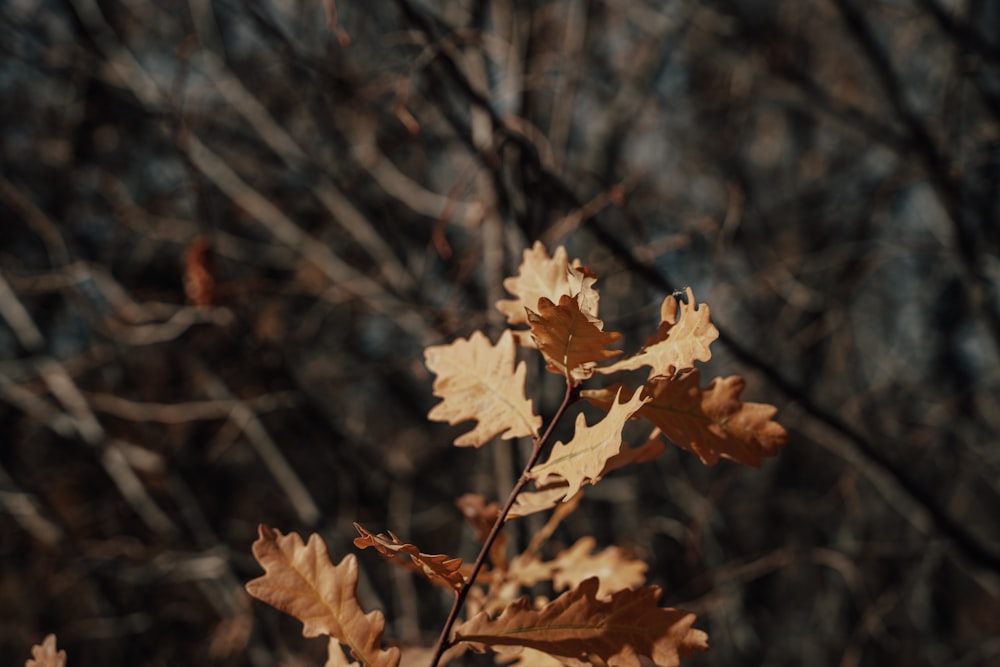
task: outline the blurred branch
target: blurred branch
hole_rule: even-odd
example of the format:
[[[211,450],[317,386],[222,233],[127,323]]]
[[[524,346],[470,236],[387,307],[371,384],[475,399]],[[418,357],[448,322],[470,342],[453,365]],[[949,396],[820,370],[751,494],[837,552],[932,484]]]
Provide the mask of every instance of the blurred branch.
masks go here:
[[[239,400],[190,401],[174,403],[140,402],[128,400],[114,394],[88,393],[89,402],[94,410],[127,420],[141,422],[155,422],[173,424],[204,420],[226,419],[243,414],[244,410],[248,409],[256,413],[289,408],[297,404],[297,392],[283,392],[262,395],[254,398]]]
[[[254,408],[248,402],[237,399],[225,382],[210,369],[196,359],[194,363],[205,384],[208,394],[218,401],[231,404],[229,419],[240,428],[262,461],[268,468],[303,523],[308,526],[315,525],[322,516],[318,506],[305,485],[290,464],[258,416]]]
[[[207,146],[191,130],[181,134],[177,144],[196,168],[237,205],[266,227],[278,240],[287,245],[320,270],[339,287],[367,301],[374,309],[391,315],[395,322],[427,344],[436,338],[420,315],[408,304],[390,293],[378,283],[340,259],[330,248],[305,232],[267,198],[251,187],[219,156]],[[70,0],[95,43],[117,76],[118,82],[133,92],[149,110],[159,114],[170,110],[169,101],[148,73],[116,36],[93,0]],[[262,123],[272,142],[287,154],[299,154],[300,149],[286,145],[284,134],[271,132],[266,120],[254,115],[256,121]]]
[[[263,141],[292,169],[302,172],[311,162],[310,157],[282,127],[275,121],[266,108],[239,80],[213,52],[202,49],[196,53],[195,61],[234,110],[242,116],[255,130]],[[317,184],[312,186],[313,193],[343,230],[364,248],[374,261],[374,265],[392,287],[402,293],[407,293],[414,282],[392,250],[361,212],[353,205],[338,187],[323,173],[315,173]]]
[[[1000,350],[1000,310],[996,306],[996,291],[983,265],[981,244],[975,232],[975,226],[964,209],[968,202],[963,202],[963,187],[947,155],[939,148],[927,126],[907,100],[907,93],[887,54],[880,44],[864,14],[854,4],[853,0],[833,0],[851,36],[865,55],[897,117],[907,130],[911,147],[922,160],[931,182],[949,216],[971,303],[982,319],[990,328],[995,349]],[[983,220],[981,224],[988,224],[988,220]]]
[[[33,495],[20,490],[4,468],[0,465],[0,505],[29,533],[37,540],[48,547],[55,547],[63,539],[63,530],[59,525],[46,518]]]
[[[5,278],[0,273],[0,314],[11,326],[23,347],[36,354],[33,363],[51,394],[61,406],[63,411],[53,413],[57,418],[40,422],[56,430],[65,432],[67,424],[71,424],[74,432],[83,441],[97,450],[100,461],[122,494],[149,527],[159,533],[170,533],[176,530],[172,521],[156,504],[132,469],[115,441],[110,440],[73,379],[60,362],[44,354],[45,341],[31,317],[10,288]],[[17,404],[25,405],[35,414],[52,410],[51,405],[43,408],[20,392],[15,390],[4,379],[4,395],[13,397]]]

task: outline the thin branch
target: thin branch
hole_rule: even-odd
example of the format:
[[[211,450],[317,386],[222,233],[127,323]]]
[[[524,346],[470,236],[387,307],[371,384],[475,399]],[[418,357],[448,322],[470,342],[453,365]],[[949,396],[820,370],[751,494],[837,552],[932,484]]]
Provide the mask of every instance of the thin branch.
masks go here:
[[[455,600],[435,647],[430,667],[437,667],[442,655],[452,645],[449,636],[470,589],[474,583],[503,527],[507,517],[519,494],[532,479],[530,473],[549,439],[568,408],[578,397],[578,390],[567,382],[564,398],[545,431],[533,444],[533,450],[520,477],[512,490],[484,542],[463,587],[456,593]]]

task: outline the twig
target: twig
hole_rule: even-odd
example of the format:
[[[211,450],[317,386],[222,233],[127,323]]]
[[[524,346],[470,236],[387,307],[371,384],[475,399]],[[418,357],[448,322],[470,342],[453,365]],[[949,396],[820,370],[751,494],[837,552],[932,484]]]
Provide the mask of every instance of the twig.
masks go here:
[[[449,636],[464,602],[505,522],[506,518],[520,493],[531,480],[530,471],[534,466],[548,440],[567,409],[578,398],[578,390],[568,382],[563,400],[543,435],[534,441],[531,455],[520,477],[507,499],[483,545],[463,586],[456,594],[454,603],[435,646],[430,667],[437,667],[442,655],[452,645]]]

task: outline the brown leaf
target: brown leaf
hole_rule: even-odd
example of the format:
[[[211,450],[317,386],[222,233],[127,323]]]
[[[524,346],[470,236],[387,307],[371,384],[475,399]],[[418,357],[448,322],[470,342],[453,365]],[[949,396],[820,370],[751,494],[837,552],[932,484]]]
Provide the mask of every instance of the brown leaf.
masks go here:
[[[500,515],[500,507],[498,503],[493,502],[486,504],[484,496],[480,494],[464,494],[456,500],[456,505],[473,528],[475,532],[475,538],[479,543],[484,543]],[[508,565],[506,555],[506,535],[501,531],[495,539],[490,550],[490,561],[494,568],[505,570]]]
[[[597,554],[591,554],[596,541],[591,537],[583,537],[570,548],[562,551],[552,560],[543,561],[532,553],[521,553],[511,561],[511,566],[499,586],[493,586],[484,607],[488,612],[498,612],[521,595],[522,588],[530,587],[545,581],[552,581],[556,591],[574,587],[590,577],[599,577],[600,583],[596,597],[601,600],[608,599],[612,593],[622,589],[638,587],[645,582],[646,563],[629,556],[621,547],[609,547]]]
[[[25,662],[25,667],[65,667],[67,659],[65,650],[56,650],[56,634],[49,634],[44,639],[42,643],[38,645],[34,645],[31,650],[33,657]]]
[[[648,366],[652,368],[650,376],[670,376],[677,372],[693,368],[695,361],[708,361],[711,356],[709,346],[719,335],[718,331],[710,321],[710,311],[707,305],[696,306],[692,290],[687,288],[687,303],[680,303],[674,295],[667,296],[661,307],[661,321],[657,333],[650,337],[641,351],[635,355],[595,370],[600,373],[606,374]]]
[[[600,583],[596,596],[598,600],[608,599],[613,593],[624,589],[635,588],[645,583],[646,563],[632,557],[622,548],[615,546],[608,547],[597,554],[592,554],[596,542],[593,537],[587,536],[578,540],[573,546],[557,555],[553,562],[555,569],[552,582],[557,592],[576,586],[591,577],[597,577]]]
[[[509,665],[511,667],[561,667],[564,663],[556,658],[542,651],[529,648],[523,648],[516,652],[512,652],[508,655],[498,656],[497,663]]]
[[[606,347],[622,338],[620,333],[602,331],[603,324],[598,320],[592,320],[581,309],[578,299],[568,295],[562,295],[557,305],[546,297],[539,298],[536,312],[532,309],[527,309],[527,319],[531,326],[531,334],[547,362],[547,370],[563,375],[574,386],[593,375],[595,364],[620,354],[621,350],[607,350]]]
[[[387,558],[399,563],[405,562],[395,560],[395,556],[402,553],[409,557],[413,565],[410,569],[419,572],[428,578],[432,583],[456,590],[460,589],[465,582],[465,578],[459,570],[462,564],[462,560],[439,554],[434,555],[422,553],[415,545],[404,543],[390,532],[388,536],[381,534],[372,534],[356,522],[354,526],[361,536],[354,539],[354,545],[360,549],[372,547]]]
[[[470,494],[461,495],[455,503],[465,518],[475,530],[475,539],[479,542],[485,542],[488,535],[500,515],[500,507],[495,501],[487,504],[483,494]]]
[[[557,303],[562,295],[577,297],[582,311],[590,318],[597,319],[599,295],[593,286],[597,278],[576,260],[570,265],[565,247],[559,246],[550,258],[543,244],[536,241],[531,249],[526,249],[517,276],[505,279],[502,286],[517,298],[497,301],[496,308],[507,317],[509,326],[529,324],[525,309],[537,310],[539,299],[546,298]]]
[[[662,592],[656,585],[615,592],[608,601],[596,598],[599,585],[597,578],[590,578],[538,610],[531,609],[528,600],[523,598],[509,605],[496,620],[482,612],[455,629],[455,640],[469,643],[472,649],[483,653],[488,647],[523,646],[545,652],[574,667],[590,667],[589,656],[600,658],[610,667],[640,667],[643,656],[662,667],[674,667],[680,664],[680,657],[690,657],[696,651],[707,650],[707,634],[692,627],[696,615],[689,612],[656,606]]]
[[[337,639],[330,638],[328,642],[328,655],[327,660],[324,664],[324,667],[358,667],[358,663],[349,659],[345,652],[343,647]]]
[[[429,419],[453,424],[476,419],[479,423],[473,430],[457,437],[453,443],[458,446],[481,446],[499,434],[505,439],[527,436],[537,437],[542,419],[534,414],[531,401],[525,397],[525,379],[526,367],[523,361],[514,368],[516,350],[511,331],[507,330],[493,347],[485,335],[477,331],[468,339],[459,339],[450,344],[428,347],[425,351],[426,364],[437,376],[433,385],[433,393],[444,400],[429,411]]]
[[[646,400],[638,391],[630,400],[620,403],[616,399],[611,405],[607,415],[593,426],[588,426],[583,415],[578,415],[573,438],[569,443],[556,442],[546,462],[533,467],[530,474],[541,487],[558,480],[564,480],[569,484],[561,497],[573,495],[587,482],[594,484],[599,480],[608,460],[620,452],[622,444],[621,432],[625,424],[639,409]]]
[[[258,538],[253,545],[253,554],[265,570],[265,574],[246,583],[249,594],[304,622],[303,635],[309,637],[328,635],[349,647],[351,655],[366,667],[398,667],[399,648],[381,649],[381,642],[385,619],[380,611],[364,614],[358,602],[356,592],[358,578],[357,559],[350,553],[335,567],[331,562],[325,544],[320,536],[313,533],[305,545],[297,533],[284,534],[261,523]]]
[[[707,465],[715,465],[722,458],[759,468],[763,457],[776,456],[778,448],[787,444],[788,435],[785,429],[772,419],[777,410],[771,405],[739,401],[740,396],[745,387],[745,381],[737,376],[714,379],[706,389],[700,388],[700,374],[697,370],[675,378],[655,378],[648,383],[642,392],[651,399],[637,413],[661,429],[664,436],[679,447],[695,454]],[[621,388],[617,385],[605,389],[583,392],[582,396],[593,403],[608,405]]]
[[[434,651],[434,647],[425,647],[403,646],[401,659],[400,663],[400,667],[426,667],[430,664]],[[438,667],[442,667],[461,656],[468,651],[468,646],[463,644],[453,645],[444,651],[438,663]]]
[[[650,436],[644,444],[637,447],[624,447],[620,453],[609,459],[601,476],[602,478],[613,471],[633,463],[641,463],[655,460],[666,448],[664,442],[658,437],[659,431],[654,428],[654,434]],[[643,414],[640,408],[639,414]]]
[[[522,491],[517,497],[514,504],[508,514],[508,519],[519,518],[547,510],[557,506],[566,497],[569,490],[569,483],[562,478],[552,477],[544,485],[538,486],[537,491]]]

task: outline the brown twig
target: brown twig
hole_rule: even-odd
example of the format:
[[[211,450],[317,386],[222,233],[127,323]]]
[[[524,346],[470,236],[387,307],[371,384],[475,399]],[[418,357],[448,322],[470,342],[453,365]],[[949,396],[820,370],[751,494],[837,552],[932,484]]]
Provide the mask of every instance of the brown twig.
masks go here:
[[[531,480],[530,471],[537,461],[544,447],[550,438],[556,426],[564,415],[566,410],[578,397],[578,389],[567,382],[564,398],[544,433],[534,441],[532,451],[521,475],[507,499],[482,546],[464,585],[456,594],[454,603],[442,629],[441,634],[435,645],[430,667],[437,667],[442,655],[452,645],[449,636],[464,602],[505,522],[506,518],[520,493]]]

